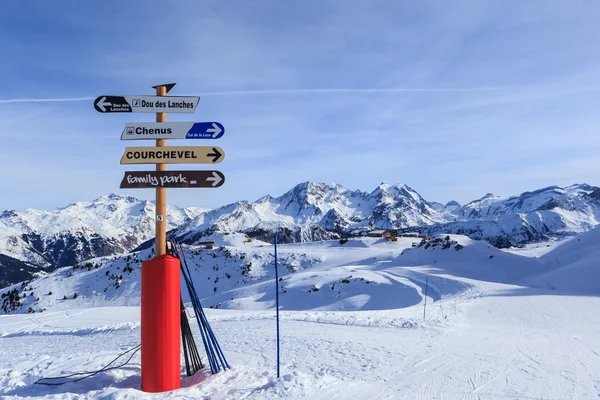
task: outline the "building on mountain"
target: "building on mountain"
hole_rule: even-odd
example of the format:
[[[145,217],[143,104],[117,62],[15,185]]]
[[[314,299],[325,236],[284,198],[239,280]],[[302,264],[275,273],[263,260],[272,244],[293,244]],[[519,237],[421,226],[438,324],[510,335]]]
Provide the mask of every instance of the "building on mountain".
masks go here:
[[[404,237],[414,237],[412,238],[420,237],[420,234],[417,232],[405,232],[400,234],[397,236]]]
[[[372,230],[367,233],[367,236],[372,237],[379,237],[383,238],[392,237],[398,236],[396,232],[392,230]]]

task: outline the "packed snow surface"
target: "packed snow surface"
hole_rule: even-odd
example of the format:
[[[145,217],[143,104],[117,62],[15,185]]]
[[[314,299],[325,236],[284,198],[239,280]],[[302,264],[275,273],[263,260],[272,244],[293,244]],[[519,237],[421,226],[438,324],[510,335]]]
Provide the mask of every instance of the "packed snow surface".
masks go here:
[[[137,345],[140,337],[139,297],[139,267],[134,260],[148,257],[144,251],[131,258],[96,259],[91,269],[61,269],[25,285],[37,294],[26,299],[26,307],[47,308],[43,313],[0,315],[0,398],[79,399],[126,399],[149,398],[182,399],[598,399],[600,395],[600,267],[600,231],[595,230],[556,246],[545,254],[514,254],[456,234],[413,247],[420,239],[403,238],[394,243],[378,239],[356,239],[343,243],[331,241],[280,246],[281,379],[276,379],[273,247],[265,243],[245,241],[243,235],[218,235],[212,238],[216,245],[213,250],[186,247],[196,285],[202,294],[209,320],[233,369],[213,375],[206,371],[182,379],[182,389],[154,396],[140,391],[140,354],[123,368],[102,373],[85,380],[56,387],[34,385],[42,377],[99,369],[120,353]],[[103,290],[111,274],[128,264],[135,270],[124,273],[118,284]],[[62,293],[80,292],[78,298],[62,300]],[[194,319],[190,321],[200,347],[201,343]],[[54,288],[54,296],[40,295]]]

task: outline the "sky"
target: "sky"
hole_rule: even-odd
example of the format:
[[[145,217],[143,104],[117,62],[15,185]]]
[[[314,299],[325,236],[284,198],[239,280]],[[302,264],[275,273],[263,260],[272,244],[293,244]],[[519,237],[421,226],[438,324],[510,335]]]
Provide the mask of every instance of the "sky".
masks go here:
[[[467,203],[486,194],[511,195],[552,185],[565,186],[576,183],[600,184],[600,23],[600,3],[595,1],[374,0],[232,1],[24,1],[3,3],[0,13],[0,74],[3,78],[0,94],[0,160],[4,161],[0,181],[0,209],[54,208],[115,193],[153,200],[153,189],[119,190],[124,170],[152,170],[153,165],[125,166],[118,164],[126,146],[153,146],[153,141],[121,142],[120,135],[126,122],[154,122],[154,114],[101,114],[94,110],[93,99],[101,95],[153,95],[153,85],[176,82],[172,95],[200,95],[196,114],[168,114],[167,121],[221,121],[226,135],[210,143],[224,148],[227,157],[216,167],[226,175],[226,183],[219,189],[168,189],[169,205],[215,207],[244,199],[253,201],[267,194],[278,196],[302,181],[338,183],[352,190],[372,191],[381,183],[406,183],[430,201]],[[207,142],[169,141],[169,145],[207,145]],[[207,165],[187,165],[191,169],[214,169]]]

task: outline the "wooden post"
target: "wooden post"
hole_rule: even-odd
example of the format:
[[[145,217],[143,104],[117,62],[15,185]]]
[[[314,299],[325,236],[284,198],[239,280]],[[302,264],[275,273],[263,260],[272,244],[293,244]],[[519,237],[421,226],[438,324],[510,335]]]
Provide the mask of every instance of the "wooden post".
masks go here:
[[[166,217],[167,219],[166,210],[166,188],[156,188],[156,237],[155,242],[156,246],[155,249],[156,257],[166,254]],[[166,86],[158,86],[156,89],[156,96],[166,96],[167,90]],[[156,113],[156,122],[166,122],[166,113]],[[166,143],[166,139],[159,139],[155,141],[157,147],[165,147]],[[166,164],[156,164],[156,171],[166,171]]]
[[[166,188],[156,188],[156,239],[155,258],[143,261],[141,272],[141,383],[143,392],[162,392],[174,390],[180,388],[180,265],[178,258],[166,254]],[[166,96],[173,84],[156,86],[156,96]],[[166,122],[166,113],[156,113],[156,123]],[[156,163],[156,171],[165,171],[167,165],[163,163]],[[166,147],[166,140],[156,140],[156,147]]]

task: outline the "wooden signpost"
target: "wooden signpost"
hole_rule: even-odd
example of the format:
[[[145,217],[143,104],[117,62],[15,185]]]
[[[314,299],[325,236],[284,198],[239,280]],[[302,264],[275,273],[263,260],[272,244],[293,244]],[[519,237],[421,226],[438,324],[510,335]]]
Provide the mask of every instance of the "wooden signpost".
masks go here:
[[[156,122],[127,123],[121,135],[121,140],[156,140],[156,147],[127,147],[121,159],[121,164],[156,164],[156,174],[150,174],[145,171],[128,171],[121,183],[121,188],[156,188],[156,243],[155,252],[158,257],[166,253],[166,188],[219,187],[226,181],[224,175],[218,171],[177,171],[180,181],[176,183],[173,174],[164,175],[167,164],[219,164],[225,157],[225,152],[218,146],[166,146],[166,139],[176,139],[209,140],[221,138],[225,132],[224,126],[218,122],[166,122],[166,112],[185,113],[194,113],[200,98],[191,96],[167,96],[167,94],[175,85],[175,83],[154,86],[156,96],[138,95],[123,96],[113,95],[98,96],[94,101],[94,108],[101,113],[123,113],[140,112],[145,113],[156,112]],[[142,184],[144,175],[148,178],[148,183]],[[153,184],[157,180],[164,183]],[[187,181],[196,183],[184,183]]]
[[[156,171],[126,171],[120,187],[124,189],[154,188],[156,197],[155,229],[156,233],[155,258],[142,262],[141,281],[141,372],[142,390],[146,392],[162,392],[178,389],[180,385],[180,264],[178,259],[167,254],[166,236],[167,216],[166,188],[216,188],[222,186],[226,178],[220,171],[166,171],[166,164],[216,164],[224,160],[225,152],[218,146],[166,146],[166,139],[217,139],[223,136],[225,128],[219,122],[166,122],[166,112],[194,113],[200,97],[180,96],[166,96],[175,84],[154,85],[156,96],[117,96],[103,95],[95,99],[94,108],[101,113],[129,113],[133,112],[156,113],[156,123],[128,123],[121,136],[121,140],[156,140],[156,147],[127,147],[121,159],[121,164],[156,164]]]

